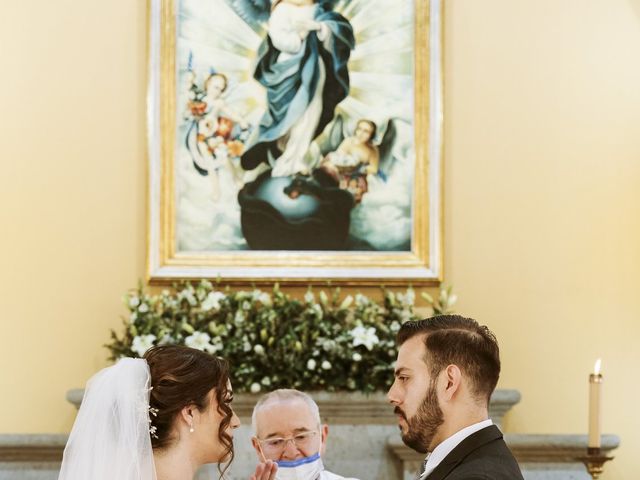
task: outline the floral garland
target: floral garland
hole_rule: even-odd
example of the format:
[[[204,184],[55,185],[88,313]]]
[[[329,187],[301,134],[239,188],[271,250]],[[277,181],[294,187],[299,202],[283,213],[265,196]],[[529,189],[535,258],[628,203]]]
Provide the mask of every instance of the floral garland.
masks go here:
[[[395,336],[402,323],[417,318],[414,312],[415,294],[412,287],[401,293],[383,289],[383,301],[378,303],[361,294],[340,299],[340,291],[337,287],[328,295],[325,291],[315,292],[309,288],[302,300],[292,298],[275,285],[270,293],[257,289],[250,291],[233,291],[227,287],[223,292],[204,279],[195,286],[189,283],[178,284],[173,291],[165,290],[156,295],[148,294],[142,286],[126,295],[124,300],[129,311],[121,337],[112,329],[111,340],[106,346],[110,351],[112,360],[125,356],[142,356],[147,349],[156,344],[182,344],[224,357],[231,363],[232,381],[235,391],[256,393],[277,388],[296,388],[304,390],[351,391],[369,392],[388,389],[392,381],[394,364],[397,354]],[[448,313],[456,299],[450,289],[442,288],[437,301],[424,292],[423,297],[436,314]]]

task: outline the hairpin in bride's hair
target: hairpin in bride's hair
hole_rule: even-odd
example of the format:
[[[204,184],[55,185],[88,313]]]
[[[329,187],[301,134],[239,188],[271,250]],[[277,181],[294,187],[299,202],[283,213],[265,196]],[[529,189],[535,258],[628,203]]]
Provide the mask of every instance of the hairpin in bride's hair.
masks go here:
[[[149,432],[152,438],[158,439],[157,432],[157,427],[153,425],[151,416],[156,417],[157,417],[158,411],[159,411],[157,408],[149,407]]]
[[[159,410],[150,406],[148,407],[149,419],[149,432],[152,438],[158,439],[157,432],[157,427],[153,425],[153,422],[152,417],[157,417]],[[150,395],[153,388],[153,386],[150,386],[148,390]]]

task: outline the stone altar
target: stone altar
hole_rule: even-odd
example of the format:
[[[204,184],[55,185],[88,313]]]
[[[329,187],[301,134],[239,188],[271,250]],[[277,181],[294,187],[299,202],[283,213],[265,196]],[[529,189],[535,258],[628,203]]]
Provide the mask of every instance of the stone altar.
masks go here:
[[[317,402],[324,421],[330,425],[325,465],[327,469],[346,476],[369,480],[412,480],[423,457],[402,444],[398,431],[396,419],[384,394],[338,393],[317,392],[313,394]],[[574,459],[586,451],[587,435],[505,434],[505,440],[518,460],[526,480],[591,480],[583,465]],[[0,480],[56,480],[67,435],[0,435]],[[251,432],[250,417],[257,395],[235,394],[234,407],[243,424],[234,434],[236,457],[228,475],[229,480],[247,479],[255,467],[256,457],[250,443]],[[503,417],[521,399],[517,390],[497,390],[491,398],[490,415],[496,425],[501,426]],[[620,444],[616,435],[605,435],[602,442],[604,452],[609,454]],[[216,466],[207,466],[198,473],[197,480],[218,479]],[[78,407],[83,395],[83,390],[70,390],[66,397]]]

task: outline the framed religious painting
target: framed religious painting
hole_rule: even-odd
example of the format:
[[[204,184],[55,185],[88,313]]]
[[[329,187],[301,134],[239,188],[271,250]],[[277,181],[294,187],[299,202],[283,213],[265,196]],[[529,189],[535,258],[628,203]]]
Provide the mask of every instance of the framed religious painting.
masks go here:
[[[220,278],[228,283],[313,283],[328,282],[350,284],[438,283],[442,273],[442,110],[441,1],[421,0],[150,0],[148,125],[149,131],[149,279],[153,284],[193,278]]]

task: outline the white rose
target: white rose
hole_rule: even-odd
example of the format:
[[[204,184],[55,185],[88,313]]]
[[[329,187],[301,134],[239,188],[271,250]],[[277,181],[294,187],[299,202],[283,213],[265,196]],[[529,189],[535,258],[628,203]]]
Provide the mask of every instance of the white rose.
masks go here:
[[[313,359],[309,359],[307,363],[307,369],[312,370],[314,370],[316,367],[316,361]]]
[[[259,355],[264,355],[265,351],[264,347],[262,345],[258,344],[256,344],[253,349],[256,354]]]
[[[195,331],[193,334],[185,338],[185,345],[191,348],[197,349],[203,351],[208,350],[212,347],[210,343],[211,338],[210,335],[205,332]]]
[[[179,291],[178,298],[179,300],[186,299],[189,304],[193,306],[197,303],[197,301],[194,295],[192,290],[188,289],[185,289],[180,292]]]
[[[139,305],[140,301],[140,300],[137,296],[133,295],[135,296],[130,297],[128,303],[131,308],[135,308]]]
[[[138,356],[142,357],[147,350],[153,346],[153,342],[156,340],[156,336],[152,334],[147,334],[149,335],[136,336],[133,340],[131,348]]]
[[[258,393],[261,391],[261,387],[259,383],[253,383],[250,387],[250,392],[256,394],[254,393]]]
[[[226,298],[226,295],[220,292],[212,291],[207,296],[201,305],[202,310],[206,311],[213,310],[219,310],[221,306],[220,301]]]
[[[330,370],[332,366],[330,362],[326,360],[324,360],[321,365],[321,368],[325,370]]]
[[[307,291],[304,296],[304,299],[306,303],[314,303],[315,299],[315,298],[314,294],[310,291]]]
[[[357,362],[361,361],[362,357],[360,353],[355,352],[352,356],[352,359],[356,362]]]
[[[147,304],[145,303],[143,303],[138,307],[138,311],[141,313],[145,313],[149,311],[149,308]]]
[[[269,386],[271,383],[271,381],[269,377],[265,376],[266,377],[263,377],[261,381],[262,385],[267,386]]]

